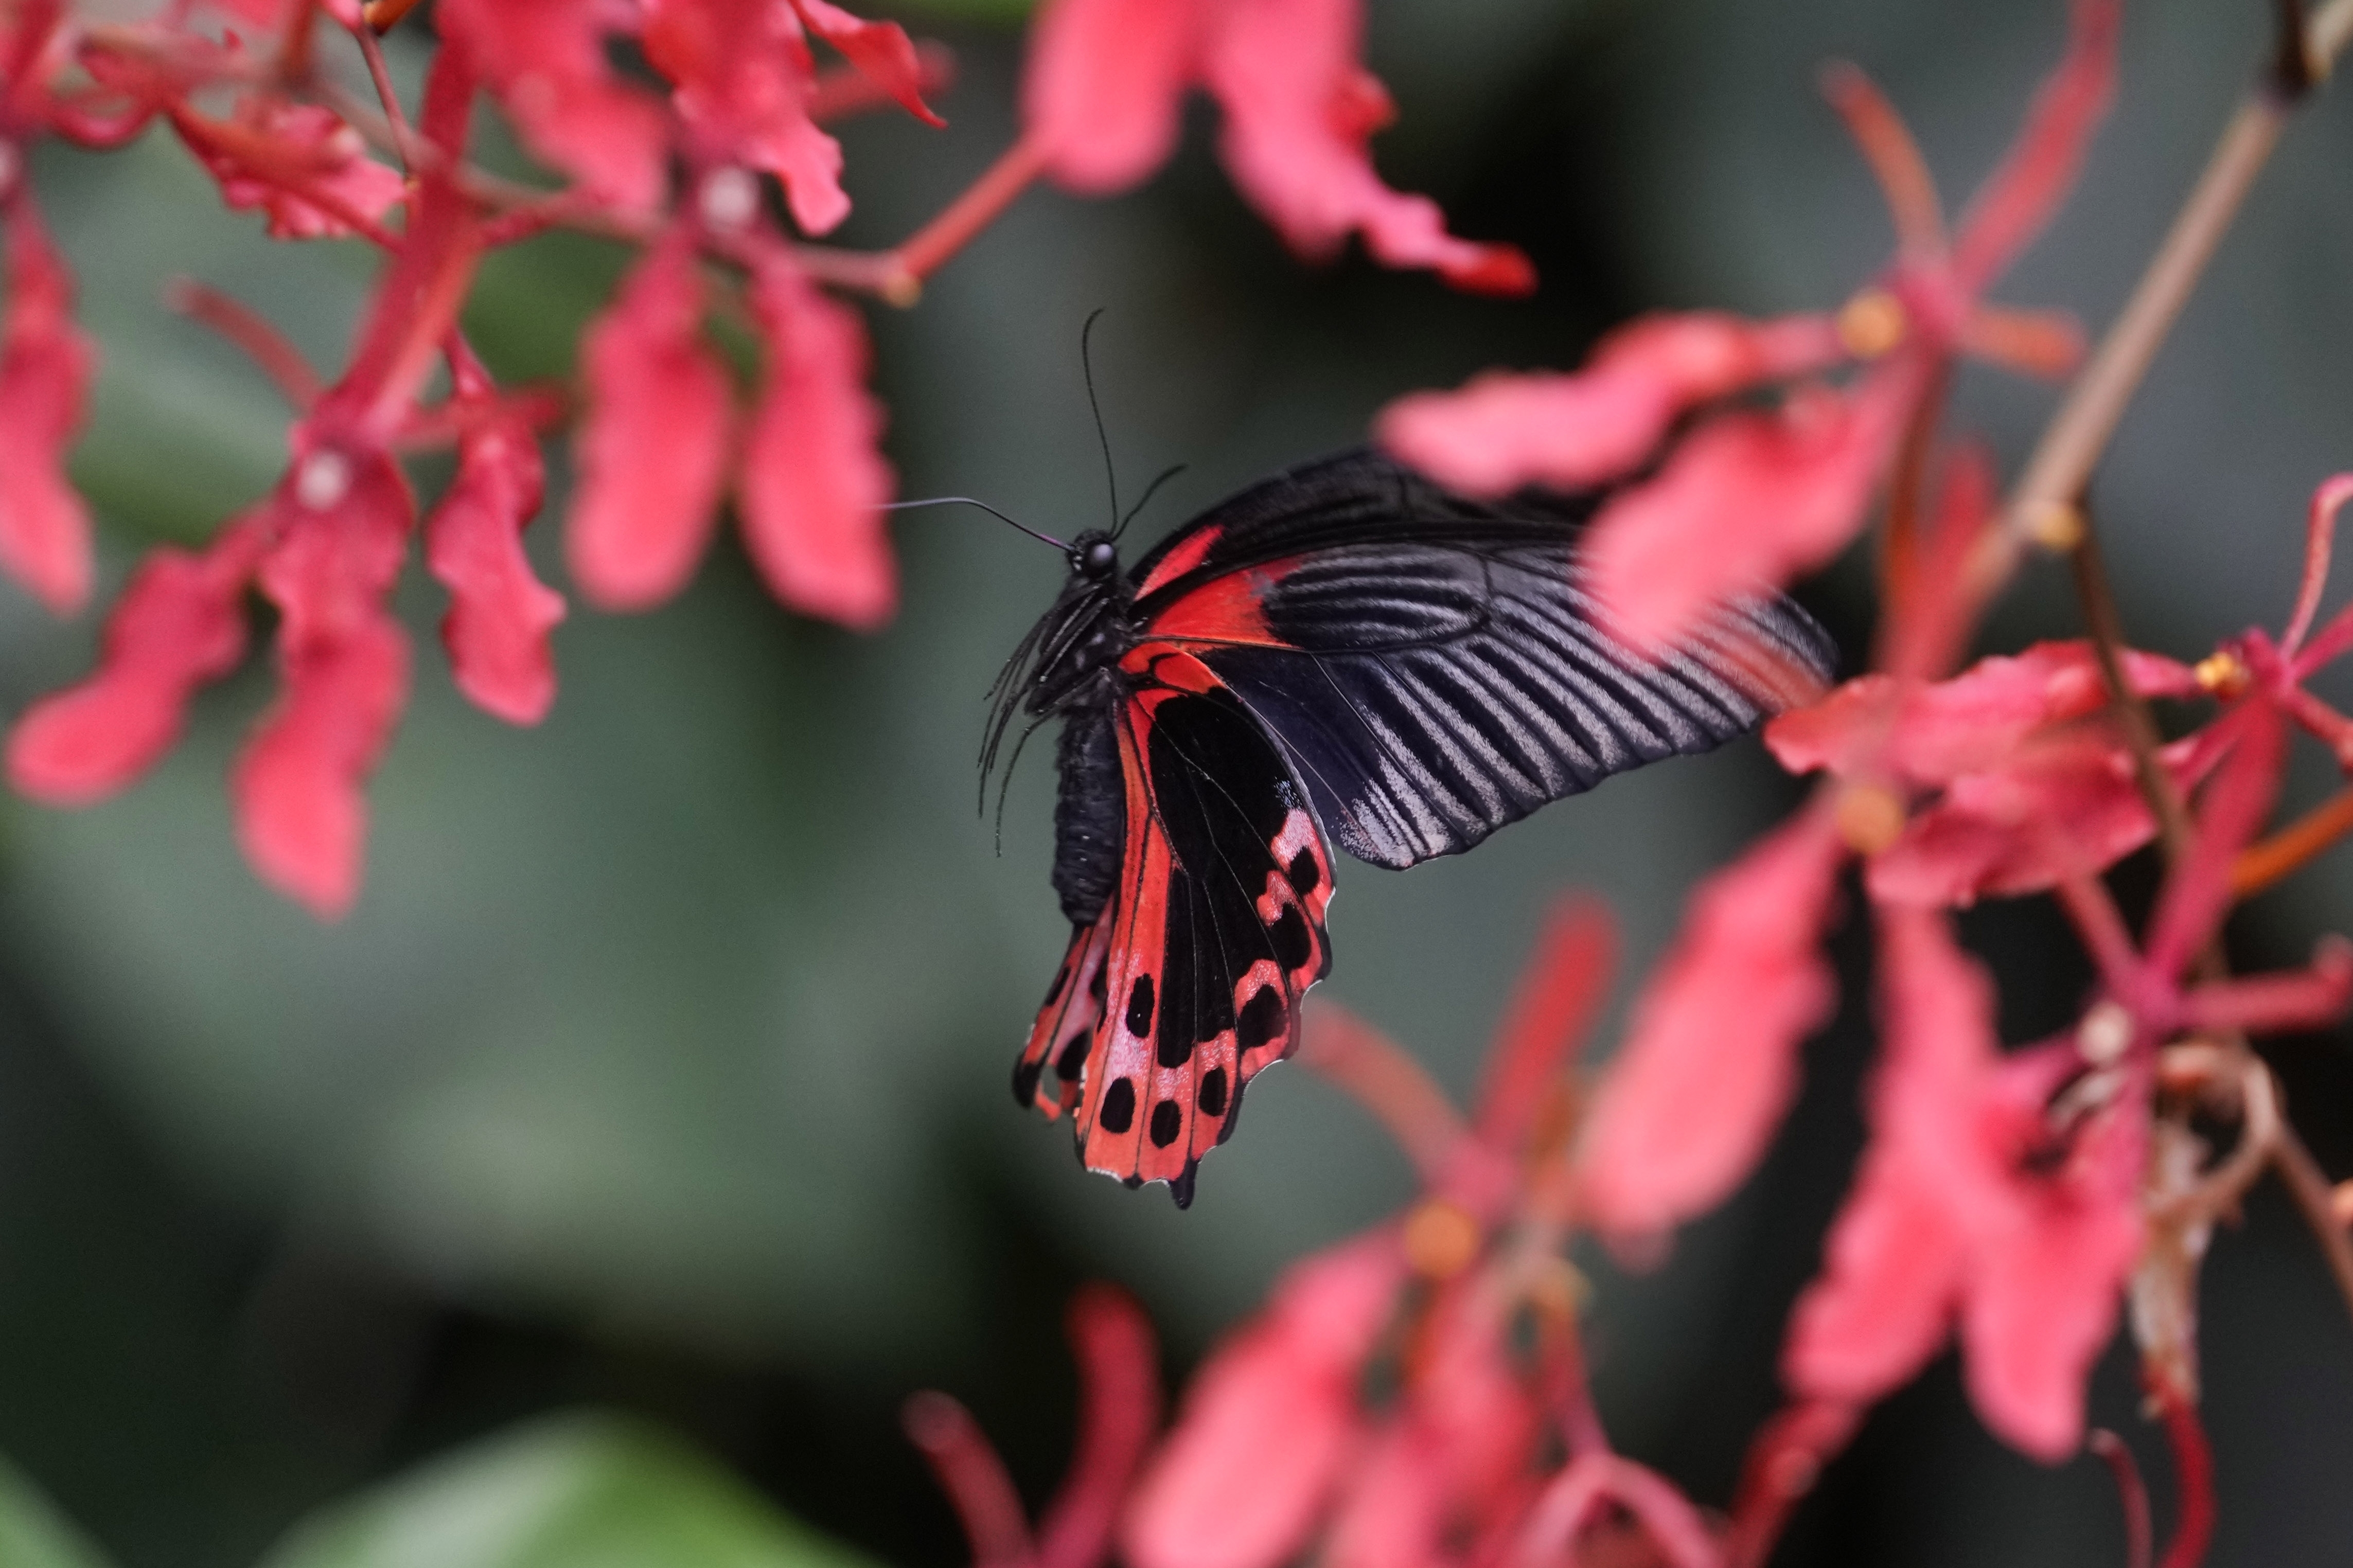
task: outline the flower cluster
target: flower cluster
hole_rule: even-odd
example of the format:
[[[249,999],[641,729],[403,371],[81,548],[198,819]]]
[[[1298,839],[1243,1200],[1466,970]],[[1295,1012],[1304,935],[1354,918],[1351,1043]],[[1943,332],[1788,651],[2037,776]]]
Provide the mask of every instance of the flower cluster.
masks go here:
[[[2331,479],[2312,500],[2303,581],[2284,632],[2250,631],[2190,664],[2123,644],[2080,508],[2048,501],[1999,508],[1989,458],[1944,431],[1943,385],[1958,353],[2063,374],[2079,353],[2067,322],[1987,304],[1984,290],[2063,198],[2110,93],[2119,16],[2115,0],[2073,0],[2071,43],[2006,161],[1949,238],[1919,154],[1884,100],[1851,67],[1824,79],[1891,200],[1900,245],[1894,264],[1836,312],[1757,322],[1710,313],[1650,316],[1611,333],[1575,374],[1498,374],[1392,404],[1377,431],[1391,450],[1461,489],[1497,495],[1531,483],[1602,493],[1588,549],[1600,609],[1634,643],[1663,643],[1724,600],[1788,583],[1845,550],[1884,503],[1874,668],[1767,727],[1766,745],[1790,773],[1821,779],[1808,805],[1698,889],[1678,939],[1632,1005],[1626,1043],[1598,1086],[1570,1159],[1571,1213],[1635,1263],[1657,1256],[1676,1226],[1721,1202],[1753,1171],[1799,1089],[1799,1046],[1836,1010],[1838,981],[1821,948],[1852,865],[1874,931],[1880,1055],[1866,1094],[1870,1140],[1815,1279],[1793,1310],[1781,1365],[1791,1405],[1763,1434],[1724,1552],[1750,1562],[1817,1465],[1847,1440],[1866,1411],[1957,1338],[1969,1396],[1989,1428],[2024,1453],[2054,1463],[2082,1447],[2088,1370],[2128,1314],[2147,1387],[2182,1459],[2181,1563],[2202,1552],[2209,1499],[2196,1408],[2196,1273],[2213,1224],[2275,1162],[2340,1265],[2353,1259],[2325,1190],[2298,1175],[2273,1081],[2248,1037],[2320,1026],[2353,1005],[2353,945],[2331,937],[2301,970],[2234,979],[2222,963],[2220,930],[2231,906],[2353,826],[2353,794],[2264,840],[2294,732],[2314,736],[2353,775],[2353,723],[2308,689],[2313,674],[2353,647],[2353,610],[2318,624],[2336,521],[2353,476]],[[2098,976],[2074,1023],[2050,1039],[2007,1047],[1996,1035],[1996,979],[1958,942],[1952,913],[1981,898],[2053,897]],[[2023,536],[2073,556],[2094,636],[1961,664]],[[2167,866],[2153,913],[2137,937],[2102,877],[2155,841]],[[2196,1127],[2237,1124],[2237,1146],[2219,1153]]]
[[[862,629],[890,617],[897,588],[882,510],[892,489],[862,321],[845,293],[913,303],[923,281],[1040,174],[1096,194],[1138,183],[1170,153],[1181,94],[1200,84],[1225,108],[1227,160],[1245,195],[1310,258],[1360,235],[1374,258],[1487,291],[1525,291],[1534,280],[1518,252],[1451,237],[1431,203],[1386,187],[1366,153],[1388,99],[1359,62],[1360,16],[1353,0],[1054,0],[1036,25],[1020,141],[932,223],[891,251],[860,254],[817,245],[850,210],[831,118],[888,104],[938,126],[926,97],[945,79],[944,54],[823,0],[442,0],[421,102],[400,101],[376,42],[416,0],[172,0],[131,21],[112,6],[24,0],[0,10],[0,200],[7,296],[0,353],[0,570],[62,614],[82,606],[93,584],[90,516],[62,467],[80,419],[95,351],[72,319],[72,277],[41,223],[26,158],[45,135],[106,149],[163,122],[237,208],[285,241],[349,240],[380,251],[383,264],[345,363],[322,378],[257,313],[205,286],[184,286],[176,303],[226,333],[273,377],[293,409],[282,479],[199,550],[159,549],[138,566],[107,619],[98,669],[22,715],[6,741],[10,782],[37,800],[82,805],[126,787],[175,742],[191,694],[242,658],[249,591],[277,608],[280,696],[237,762],[231,783],[240,842],[261,877],[325,917],[351,906],[364,864],[364,787],[406,702],[411,652],[385,604],[421,520],[427,564],[451,596],[442,632],[459,689],[500,719],[535,723],[554,699],[549,636],[566,606],[533,573],[520,540],[543,498],[541,436],[577,404],[565,559],[579,594],[608,610],[659,605],[689,580],[730,500],[754,565],[784,605]],[[481,258],[560,226],[632,244],[637,260],[583,339],[577,390],[499,386],[458,325]],[[483,99],[555,180],[528,186],[489,175],[470,161]],[[705,330],[714,312],[748,324],[761,350],[756,384],[742,390]],[[403,463],[427,448],[455,448],[455,479],[422,508]],[[364,65],[374,100],[343,85]],[[647,68],[615,64],[627,43]]]

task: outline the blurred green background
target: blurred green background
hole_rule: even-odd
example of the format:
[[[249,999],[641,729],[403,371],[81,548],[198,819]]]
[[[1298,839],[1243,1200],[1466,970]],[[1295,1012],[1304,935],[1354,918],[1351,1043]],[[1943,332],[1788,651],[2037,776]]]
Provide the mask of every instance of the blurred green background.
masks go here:
[[[189,740],[136,791],[78,815],[0,801],[0,1447],[120,1564],[245,1565],[318,1506],[523,1418],[592,1405],[690,1441],[753,1491],[877,1559],[962,1562],[955,1527],[894,1425],[904,1394],[936,1384],[971,1402],[1034,1499],[1060,1474],[1072,1419],[1060,1309],[1080,1279],[1119,1279],[1152,1309],[1176,1374],[1295,1258],[1406,1201],[1409,1170],[1361,1113],[1302,1071],[1271,1074],[1187,1215],[1079,1172],[1065,1133],[1015,1110],[1006,1074],[1064,935],[1048,886],[1051,769],[1038,748],[1013,784],[1000,852],[974,804],[982,693],[1060,582],[1060,560],[974,512],[902,515],[902,613],[866,639],[786,617],[725,541],[683,599],[641,617],[575,612],[556,635],[563,695],[539,731],[508,730],[453,694],[432,635],[439,594],[414,570],[400,599],[421,648],[416,701],[375,783],[369,885],[354,916],[324,929],[254,882],[232,847],[222,773],[270,684],[261,661],[202,699]],[[1192,465],[1137,527],[1146,539],[1271,468],[1352,441],[1390,396],[1496,364],[1569,364],[1607,325],[1645,307],[1829,308],[1877,267],[1890,241],[1874,189],[1811,82],[1827,57],[1862,62],[1905,110],[1956,205],[2000,152],[2063,30],[2057,0],[1952,6],[1718,0],[1372,0],[1371,58],[1403,110],[1377,153],[1392,183],[1439,195],[1461,232],[1524,245],[1545,276],[1534,302],[1477,301],[1360,262],[1299,268],[1223,180],[1202,110],[1178,163],[1142,194],[1095,204],[1036,191],[942,273],[916,310],[871,315],[903,494],[976,494],[1050,531],[1092,525],[1105,509],[1077,340],[1092,309],[1104,419],[1130,488],[1171,461]],[[2309,489],[2353,460],[2353,101],[2336,92],[2301,117],[2131,415],[2095,498],[2136,640],[2185,657],[2286,610]],[[285,416],[254,371],[159,302],[164,279],[186,272],[260,306],[324,366],[335,363],[369,271],[354,247],[271,246],[161,138],[114,156],[44,151],[36,174],[108,357],[77,474],[102,510],[110,581],[152,540],[199,537],[274,478]],[[1466,1087],[1546,901],[1569,887],[1606,895],[1641,965],[1667,940],[1687,887],[1796,798],[1753,742],[1630,777],[1408,876],[1341,867],[1330,990]],[[1810,1054],[1810,1095],[1759,1179],[1651,1276],[1600,1276],[1593,1331],[1605,1409],[1627,1447],[1721,1504],[1747,1433],[1771,1403],[1778,1329],[1852,1165],[1867,1018],[1856,1005]],[[2207,1363],[2224,1509],[2217,1563],[2340,1555],[2353,1452],[2353,1330],[2283,1204],[2263,1193],[2209,1268]],[[2047,1472],[1996,1447],[1966,1414],[1949,1359],[1884,1409],[1801,1515],[1783,1562],[2120,1562],[2114,1491],[2091,1461]],[[2109,316],[2264,47],[2265,5],[2153,0],[2129,11],[2121,101],[2073,205],[2000,295]],[[898,14],[957,51],[944,133],[889,118],[847,127],[851,244],[889,244],[935,210],[1008,142],[1019,55],[1018,4],[943,0]],[[597,243],[555,237],[496,258],[467,322],[501,374],[557,375],[623,258]],[[2056,1026],[2084,984],[2057,921],[2029,906],[1972,915],[1970,937],[2005,969],[2010,1038]],[[636,1428],[556,1426],[533,1440],[721,1515],[763,1509]],[[2293,962],[2318,928],[2353,926],[2353,870],[2339,858],[2255,905],[2234,935],[2247,962]],[[96,617],[58,625],[0,587],[0,712],[86,669]],[[2353,1170],[2353,1077],[2337,1037],[2276,1050],[2299,1122],[2335,1170]],[[2051,404],[2048,391],[1971,371],[1958,405],[2013,464]],[[2063,584],[2044,568],[2001,611],[1989,647],[2076,629]],[[2161,1473],[2120,1353],[2102,1370],[2094,1407]],[[1852,651],[1868,632],[1852,563],[1806,593]],[[297,1543],[288,1563],[396,1561]],[[559,584],[552,521],[533,547]]]

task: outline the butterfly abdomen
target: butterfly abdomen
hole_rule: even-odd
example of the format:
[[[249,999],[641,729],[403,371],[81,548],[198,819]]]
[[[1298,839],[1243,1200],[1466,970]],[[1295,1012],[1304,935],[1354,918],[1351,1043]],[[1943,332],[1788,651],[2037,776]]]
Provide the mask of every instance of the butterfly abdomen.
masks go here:
[[[1065,917],[1077,925],[1091,925],[1101,914],[1116,883],[1122,862],[1125,813],[1124,790],[1115,728],[1115,708],[1108,701],[1076,705],[1066,712],[1059,749],[1059,795],[1055,816],[1056,850],[1051,880]]]

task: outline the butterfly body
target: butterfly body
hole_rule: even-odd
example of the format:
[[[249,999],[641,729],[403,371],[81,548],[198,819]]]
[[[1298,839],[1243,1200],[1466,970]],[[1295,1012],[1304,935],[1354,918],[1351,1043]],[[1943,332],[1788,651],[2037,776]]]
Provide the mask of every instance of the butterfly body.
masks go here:
[[[1016,1098],[1050,1116],[1071,1112],[1082,1162],[1132,1184],[1166,1180],[1180,1205],[1189,1201],[1199,1158],[1232,1132],[1247,1082],[1297,1044],[1300,1000],[1331,963],[1324,918],[1333,886],[1330,841],[1373,863],[1396,868],[1465,848],[1545,804],[1645,761],[1709,749],[1820,688],[1833,650],[1804,612],[1776,596],[1726,608],[1687,645],[1644,660],[1599,628],[1574,563],[1577,530],[1597,498],[1485,506],[1456,499],[1368,451],[1311,462],[1250,489],[1182,527],[1124,574],[1110,537],[1090,532],[1070,545],[1071,579],[999,678],[987,760],[1018,711],[1062,723],[1053,882],[1073,937],[1013,1074]]]

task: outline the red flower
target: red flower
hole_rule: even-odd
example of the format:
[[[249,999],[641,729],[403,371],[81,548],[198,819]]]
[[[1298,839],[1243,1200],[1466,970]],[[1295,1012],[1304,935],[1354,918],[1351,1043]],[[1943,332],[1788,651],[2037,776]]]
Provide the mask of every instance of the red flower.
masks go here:
[[[1396,1230],[1386,1227],[1296,1265],[1281,1279],[1261,1317],[1219,1346],[1187,1391],[1172,1434],[1142,1475],[1121,1535],[1124,1555],[1134,1568],[1271,1568],[1304,1545],[1362,1433],[1356,1380],[1388,1323],[1398,1289],[1409,1275]]]
[[[224,199],[235,210],[259,208],[267,215],[269,237],[279,240],[342,237],[379,219],[405,196],[405,181],[398,172],[366,156],[364,141],[339,115],[319,105],[293,103],[273,95],[252,93],[241,98],[231,121],[214,121],[185,110],[173,115],[177,132],[219,183]]]
[[[2081,1439],[2084,1378],[2115,1328],[2121,1290],[2140,1251],[2138,1183],[2145,1141],[2143,1101],[2114,1093],[2073,1121],[2051,1110],[2054,1093],[2085,1066],[2071,1041],[2004,1059],[1993,1034],[1993,989],[1980,970],[1956,948],[1938,914],[1893,909],[1882,914],[1885,1049],[1871,1095],[1872,1142],[1850,1197],[1827,1242],[1825,1273],[1796,1307],[1784,1365],[1799,1395],[1866,1405],[1913,1377],[1959,1321],[1969,1394],[1989,1426],[2023,1450],[2053,1463],[2072,1453]]]
[[[491,89],[533,156],[575,179],[590,200],[632,213],[649,213],[659,204],[664,189],[669,132],[659,100],[625,82],[607,58],[607,38],[625,30],[625,10],[583,0],[443,0],[435,13],[448,48],[462,51],[468,69]]]
[[[19,718],[7,738],[6,770],[12,785],[32,798],[68,807],[91,804],[126,787],[169,751],[180,736],[185,703],[195,688],[233,669],[243,657],[246,633],[242,599],[263,534],[259,518],[231,522],[201,554],[164,546],[148,555],[108,616],[97,673],[74,688],[34,702]]]
[[[683,587],[706,543],[729,457],[733,417],[728,377],[701,337],[702,286],[691,249],[676,239],[650,251],[588,337],[589,412],[577,440],[581,479],[567,538],[573,571],[589,597],[607,608],[646,608]],[[895,604],[895,570],[881,513],[893,478],[876,447],[883,416],[863,387],[868,358],[864,331],[854,310],[823,294],[780,247],[755,247],[751,302],[767,350],[764,386],[744,439],[738,490],[748,547],[772,590],[786,605],[862,629],[887,620]]]
[[[864,387],[869,355],[863,326],[855,310],[827,296],[781,251],[768,253],[753,281],[752,302],[766,347],[765,383],[747,431],[739,493],[746,542],[771,590],[786,605],[861,629],[881,625],[896,606],[896,574],[881,509],[891,494],[894,476],[877,448],[883,416]]]
[[[1361,8],[1358,0],[1049,0],[1037,17],[1024,88],[1025,123],[1050,174],[1069,188],[1089,194],[1117,192],[1149,177],[1175,148],[1182,97],[1197,84],[1216,97],[1225,116],[1221,154],[1236,184],[1298,253],[1314,260],[1332,255],[1354,232],[1376,258],[1390,267],[1431,268],[1456,286],[1489,293],[1523,294],[1534,288],[1533,269],[1516,248],[1453,238],[1433,202],[1389,190],[1371,169],[1366,143],[1394,114],[1387,91],[1360,64]]]
[[[1876,900],[1951,906],[2047,889],[2066,875],[2101,870],[2149,840],[2156,826],[2136,783],[2130,752],[2106,712],[2107,692],[2091,646],[2079,642],[2038,644],[2019,655],[1989,658],[1956,678],[1936,684],[1876,673],[1848,681],[1817,704],[1777,717],[1766,728],[1767,745],[1790,773],[1821,770],[1866,787],[1883,788],[1891,813],[1905,811],[1894,792],[1926,797],[1883,843],[1869,844],[1868,886]],[[2126,674],[2139,695],[2185,698],[2201,694],[2197,672],[2161,656],[2126,651]],[[2192,742],[2168,752],[2181,783],[2200,777],[2211,757]]]
[[[1695,892],[1677,942],[1633,1005],[1627,1040],[1599,1090],[1577,1156],[1578,1188],[1586,1213],[1597,1228],[1625,1242],[1644,1242],[1724,1199],[1752,1168],[1797,1090],[1796,1048],[1834,1010],[1836,980],[1817,949],[1831,911],[1843,847],[1830,813],[1817,809],[1785,826]]]
[[[427,563],[452,596],[441,630],[458,688],[481,709],[515,724],[534,724],[543,717],[554,700],[555,678],[546,634],[565,615],[563,598],[539,582],[522,549],[521,531],[538,511],[543,496],[544,476],[536,436],[526,421],[493,407],[459,441],[458,472],[426,525]],[[452,374],[459,398],[489,401],[495,395],[487,374],[470,353],[456,358]]]
[[[400,569],[416,509],[405,478],[386,454],[322,445],[298,454],[288,485],[270,511],[275,542],[259,565],[258,584],[281,613],[278,646],[282,693],[239,756],[231,781],[240,843],[263,879],[327,919],[343,915],[357,896],[364,854],[365,805],[363,789],[406,702],[408,669],[407,638],[383,605]]]
[[[643,40],[649,59],[674,86],[674,100],[695,165],[737,163],[774,173],[783,184],[795,221],[808,234],[826,234],[847,216],[850,205],[839,182],[843,159],[838,142],[818,128],[809,110],[817,68],[802,28],[818,33],[922,120],[942,123],[922,100],[914,47],[896,24],[865,22],[818,0],[796,0],[789,7],[766,0],[655,0],[648,6]]]
[[[92,573],[90,530],[87,509],[65,474],[65,458],[81,422],[95,353],[72,319],[73,282],[65,262],[49,240],[27,189],[9,190],[14,172],[0,166],[0,214],[5,214],[6,309],[0,324],[0,567],[60,614],[79,609],[88,597]],[[13,144],[0,139],[0,163],[18,157]]]
[[[607,609],[640,608],[664,601],[684,585],[709,539],[723,486],[731,437],[731,393],[726,374],[700,335],[703,295],[695,256],[681,237],[648,249],[610,306],[587,331],[583,356],[589,405],[576,437],[577,492],[567,527],[566,544],[572,574],[590,600]]]
[[[1966,351],[2044,374],[2063,367],[2075,353],[2072,327],[1984,305],[1982,292],[2040,227],[2069,184],[2110,91],[2118,16],[2116,0],[2076,0],[2070,53],[2038,100],[2008,160],[1987,184],[1957,236],[1949,238],[1918,153],[1893,111],[1856,70],[1834,71],[1826,85],[1888,191],[1901,242],[1893,266],[1837,314],[1742,326],[1715,316],[1651,318],[1611,336],[1577,375],[1482,376],[1454,395],[1419,394],[1391,405],[1377,426],[1381,441],[1443,482],[1472,493],[1500,494],[1531,482],[1582,488],[1633,478],[1682,415],[1738,390],[1830,369],[1841,356],[1868,366],[1841,392],[1802,384],[1775,411],[1719,414],[1671,450],[1655,476],[1620,491],[1598,514],[1589,548],[1597,591],[1622,634],[1641,646],[1666,645],[1715,604],[1820,566],[1859,531],[1875,482],[1925,391],[1954,353]]]

